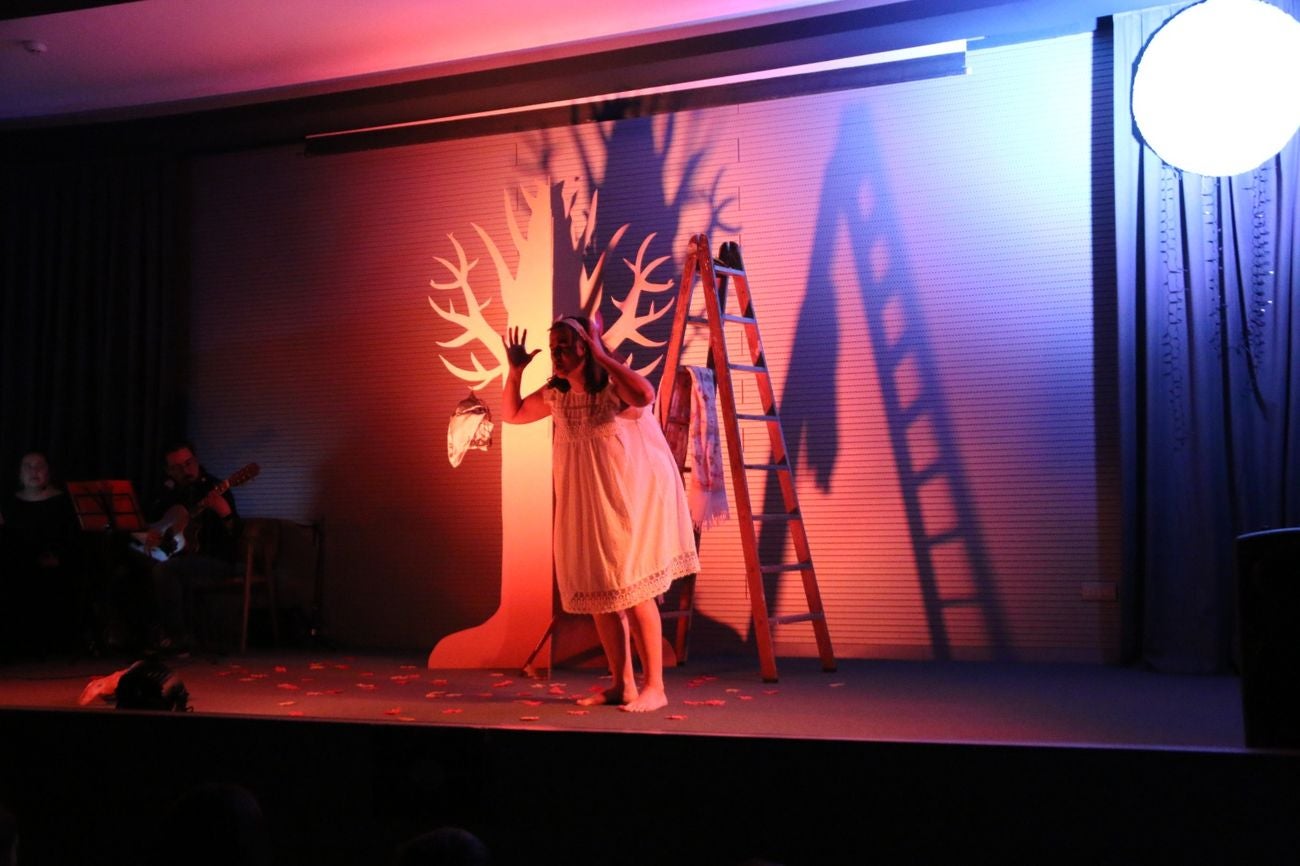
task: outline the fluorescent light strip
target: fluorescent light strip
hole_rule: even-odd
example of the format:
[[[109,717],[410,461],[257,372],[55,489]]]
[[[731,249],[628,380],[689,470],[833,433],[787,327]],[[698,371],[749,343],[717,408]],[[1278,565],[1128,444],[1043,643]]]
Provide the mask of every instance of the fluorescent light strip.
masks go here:
[[[605,94],[455,115],[429,119],[307,135],[307,141],[392,130],[433,126],[440,124],[591,104],[676,92],[836,70],[858,68],[885,63],[965,53],[967,46],[966,39],[856,56],[827,61],[758,71]]]

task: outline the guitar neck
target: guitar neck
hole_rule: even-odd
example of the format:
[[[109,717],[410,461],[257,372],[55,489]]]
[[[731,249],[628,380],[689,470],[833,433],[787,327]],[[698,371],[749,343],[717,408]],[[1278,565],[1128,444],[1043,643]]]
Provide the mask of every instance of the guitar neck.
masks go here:
[[[243,468],[230,477],[215,484],[209,492],[205,494],[205,498],[213,494],[223,495],[232,487],[241,485],[254,478],[260,472],[260,468],[255,462]],[[194,518],[209,508],[204,502],[200,502],[189,514]]]

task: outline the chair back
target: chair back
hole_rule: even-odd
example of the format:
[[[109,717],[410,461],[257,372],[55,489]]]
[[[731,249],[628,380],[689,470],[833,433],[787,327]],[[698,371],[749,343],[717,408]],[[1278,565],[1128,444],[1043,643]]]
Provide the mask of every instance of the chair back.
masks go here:
[[[265,577],[275,565],[279,555],[281,537],[281,524],[277,518],[248,518],[243,521],[243,527],[240,541],[241,559],[245,568],[252,574]]]

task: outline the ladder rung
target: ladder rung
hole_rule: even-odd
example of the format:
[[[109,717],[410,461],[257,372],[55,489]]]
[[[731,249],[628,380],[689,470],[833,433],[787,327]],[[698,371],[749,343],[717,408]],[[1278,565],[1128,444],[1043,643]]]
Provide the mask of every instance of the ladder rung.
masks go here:
[[[811,562],[797,562],[790,563],[760,566],[760,572],[766,574],[772,574],[799,571],[811,571],[813,566]]]
[[[752,421],[757,421],[773,423],[778,423],[780,419],[777,415],[771,414],[759,414],[737,413],[736,416],[737,420]]]
[[[757,319],[736,314],[724,313],[721,318],[726,322],[748,325],[757,325]],[[704,315],[687,315],[686,320],[689,324],[702,325],[708,325],[709,321],[708,317]]]
[[[769,372],[766,366],[761,366],[729,363],[728,366],[730,370],[750,373],[765,374]]]
[[[791,471],[789,464],[765,463],[761,464],[755,463],[753,464],[743,464],[743,468],[747,470],[762,471],[782,471],[787,472]]]
[[[745,273],[743,270],[739,270],[718,264],[715,261],[714,268],[714,273],[721,275],[745,277]]]
[[[769,625],[779,625],[800,622],[822,620],[825,618],[824,613],[808,612],[810,613],[793,614],[769,617]]]
[[[931,406],[919,400],[915,400],[911,405],[898,411],[896,416],[900,425],[908,426],[929,415],[934,414],[935,409]]]
[[[961,537],[963,533],[960,529],[956,528],[927,537],[925,540],[928,545],[938,545],[948,543]]]
[[[660,609],[660,619],[665,620],[678,619],[691,616],[693,611],[689,609]]]
[[[778,513],[757,513],[752,515],[754,520],[763,521],[798,521],[802,519],[800,514],[796,512],[780,512]]]
[[[938,477],[945,468],[941,463],[936,461],[923,469],[912,471],[912,482],[917,485],[923,484]]]

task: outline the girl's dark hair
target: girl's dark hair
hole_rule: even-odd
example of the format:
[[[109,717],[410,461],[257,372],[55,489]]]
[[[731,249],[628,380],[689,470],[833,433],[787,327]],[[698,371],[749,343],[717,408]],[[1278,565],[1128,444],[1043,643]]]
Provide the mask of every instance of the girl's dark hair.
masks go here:
[[[584,359],[583,371],[584,387],[588,393],[598,393],[608,386],[609,378],[608,371],[595,362],[594,358],[589,352]],[[568,390],[568,381],[560,377],[553,377],[547,382],[547,387],[555,388],[563,393]],[[575,320],[590,333],[592,325],[588,317],[580,315],[570,315],[563,318]],[[551,331],[561,326],[573,333],[575,341],[582,339],[568,323],[562,320],[552,325]]]

